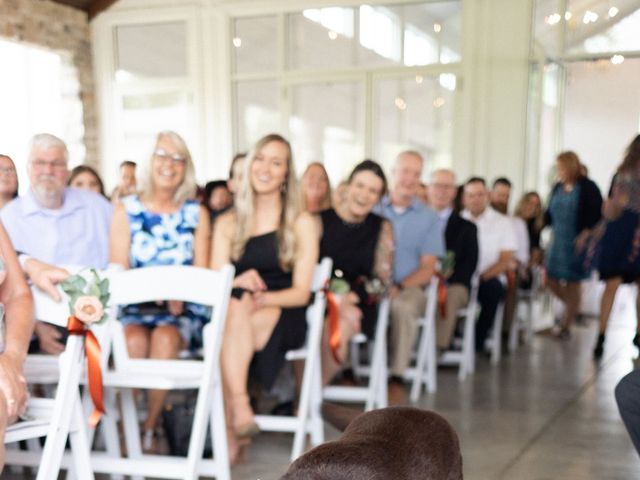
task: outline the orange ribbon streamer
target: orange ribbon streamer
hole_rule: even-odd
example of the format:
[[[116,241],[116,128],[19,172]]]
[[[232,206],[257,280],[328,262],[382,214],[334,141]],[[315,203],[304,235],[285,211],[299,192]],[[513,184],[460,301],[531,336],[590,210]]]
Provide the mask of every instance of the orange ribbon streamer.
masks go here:
[[[94,334],[86,328],[85,324],[74,316],[70,316],[66,327],[70,335],[81,335],[85,337],[85,353],[87,360],[88,384],[90,393],[94,406],[94,410],[89,418],[89,425],[94,428],[99,422],[102,416],[105,412],[103,397],[103,385],[100,365],[101,349],[99,344]]]
[[[441,273],[437,273],[438,283],[438,289],[437,293],[438,303],[438,308],[441,320],[444,320],[446,316],[447,288],[446,287],[446,279]]]
[[[340,312],[338,303],[334,293],[327,289],[325,291],[327,301],[328,317],[329,348],[334,359],[338,364],[343,364],[339,357],[338,353],[342,343],[342,338],[340,324]]]

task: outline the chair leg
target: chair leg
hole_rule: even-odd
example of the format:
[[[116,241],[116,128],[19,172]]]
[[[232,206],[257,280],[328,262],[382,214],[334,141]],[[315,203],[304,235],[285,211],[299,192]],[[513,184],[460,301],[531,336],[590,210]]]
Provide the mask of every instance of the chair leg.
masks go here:
[[[321,414],[322,392],[322,384],[321,367],[319,359],[315,363],[313,370],[312,385],[312,390],[310,402],[310,433],[311,445],[314,447],[324,443],[324,426]]]
[[[95,478],[90,463],[90,452],[91,450],[86,426],[86,422],[81,405],[80,398],[77,396],[76,405],[73,414],[73,431],[69,434],[69,438],[71,446],[74,470],[73,471],[77,478],[91,480]]]
[[[422,388],[423,382],[425,382],[426,376],[428,350],[428,327],[429,319],[426,319],[421,331],[419,338],[414,378],[413,379],[410,394],[410,399],[412,403],[416,403],[418,401]]]
[[[128,458],[140,458],[142,454],[140,439],[140,434],[134,396],[132,390],[127,388],[119,390],[122,410],[122,421]],[[132,480],[145,480],[140,476],[132,476]]]
[[[228,450],[226,432],[226,428],[222,387],[220,378],[218,376],[218,380],[214,382],[211,406],[211,416],[209,422],[213,447],[213,455],[218,469],[216,478],[219,480],[230,480],[231,477],[230,472]]]
[[[494,318],[493,333],[493,341],[491,357],[491,361],[492,365],[497,365],[501,359],[502,337],[502,330],[504,310],[504,304],[505,303],[501,302],[498,307]]]
[[[436,393],[437,389],[437,350],[436,343],[435,320],[435,313],[427,324],[428,329],[427,342],[426,379],[427,392],[431,394]]]

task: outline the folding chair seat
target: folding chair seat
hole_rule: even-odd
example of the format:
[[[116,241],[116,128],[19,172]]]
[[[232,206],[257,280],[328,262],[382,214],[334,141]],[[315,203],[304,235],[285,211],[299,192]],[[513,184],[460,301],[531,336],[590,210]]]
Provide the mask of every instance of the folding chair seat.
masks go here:
[[[518,289],[516,299],[516,309],[514,318],[510,329],[509,338],[509,351],[513,352],[518,348],[520,332],[524,332],[524,339],[525,343],[529,343],[533,335],[533,325],[534,311],[537,306],[539,307],[540,297],[542,292],[541,285],[541,271],[540,267],[534,267],[531,272],[532,280],[531,285],[529,289]],[[524,307],[525,313],[521,317],[520,313],[520,306]]]
[[[371,354],[370,367],[359,366],[359,346],[368,344],[369,340],[362,333],[353,337],[351,344],[351,360],[354,373],[358,376],[368,375],[368,386],[345,386],[331,385],[324,388],[323,398],[327,400],[352,403],[365,403],[365,411],[387,407],[387,379],[388,375],[387,356],[387,332],[390,304],[387,296],[380,301],[374,339],[372,339],[373,346]]]
[[[321,345],[325,314],[326,300],[323,289],[330,278],[332,267],[332,259],[326,258],[315,268],[312,286],[312,290],[315,295],[314,301],[307,309],[307,320],[308,324],[306,344],[303,348],[287,352],[286,359],[290,361],[301,360],[305,361],[297,415],[293,416],[256,415],[256,419],[261,431],[294,432],[294,437],[291,455],[291,462],[304,452],[306,435],[310,435],[310,444],[315,447],[324,441],[324,428],[320,410],[322,400]]]
[[[99,453],[92,453],[92,466],[96,472],[130,475],[134,478],[145,476],[157,478],[194,479],[204,476],[226,480],[230,478],[219,358],[221,344],[234,271],[233,266],[226,266],[218,271],[188,266],[159,266],[122,271],[111,275],[111,316],[109,345],[113,358],[113,367],[104,373],[105,401],[110,412],[116,408],[113,388],[121,397],[123,425],[128,458],[121,458]],[[153,301],[159,299],[171,299],[211,306],[211,318],[203,330],[203,360],[173,360],[133,359],[129,357],[122,325],[116,320],[117,306]],[[139,426],[132,389],[198,389],[192,430],[189,443],[188,457],[184,458],[158,455],[143,455],[141,451]],[[203,459],[206,428],[210,427],[214,459]],[[112,422],[109,432],[115,432],[115,415],[102,420]]]
[[[57,358],[51,357],[58,365],[56,382],[57,388],[54,399],[34,398],[30,399],[27,406],[26,419],[8,427],[4,440],[6,444],[35,438],[46,437],[42,451],[22,451],[8,448],[6,455],[6,465],[38,466],[37,480],[56,480],[63,463],[63,456],[66,443],[68,438],[71,446],[71,457],[63,464],[67,468],[72,468],[78,477],[83,479],[94,479],[93,472],[89,461],[90,449],[87,437],[87,419],[83,414],[79,392],[80,379],[84,369],[84,339],[78,335],[70,335],[63,353]],[[35,316],[40,320],[56,325],[65,327],[70,313],[66,295],[61,292],[64,301],[55,302],[37,288],[32,288]]]

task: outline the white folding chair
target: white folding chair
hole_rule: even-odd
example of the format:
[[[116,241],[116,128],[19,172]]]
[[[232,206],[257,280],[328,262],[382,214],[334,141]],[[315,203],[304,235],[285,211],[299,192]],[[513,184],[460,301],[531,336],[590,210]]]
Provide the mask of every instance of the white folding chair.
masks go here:
[[[111,275],[111,292],[112,316],[116,316],[116,306],[165,299],[170,299],[201,304],[212,307],[211,319],[203,329],[204,357],[203,361],[135,359],[129,357],[122,325],[114,318],[110,325],[110,338],[114,367],[104,374],[105,389],[116,388],[121,395],[122,415],[128,458],[117,458],[99,453],[92,453],[92,466],[96,472],[142,476],[191,480],[204,476],[226,480],[230,479],[221,377],[219,361],[221,344],[234,271],[233,267],[228,265],[218,271],[188,266],[163,266],[132,269]],[[138,421],[132,389],[198,389],[198,393],[187,458],[142,454]],[[214,459],[203,459],[206,428],[210,427]],[[105,392],[105,402],[114,398]],[[114,404],[106,408],[115,408]]]
[[[529,343],[533,335],[533,324],[534,312],[536,305],[540,302],[541,290],[541,271],[539,267],[533,267],[531,270],[531,285],[529,289],[518,289],[516,299],[516,306],[514,318],[509,333],[509,342],[508,347],[510,352],[514,352],[518,348],[520,332],[524,332],[524,343]],[[524,315],[520,316],[520,307],[523,306],[525,311]]]
[[[365,403],[365,411],[387,407],[387,379],[388,375],[387,358],[387,330],[389,319],[390,300],[386,297],[380,301],[375,334],[373,341],[373,351],[371,355],[370,367],[360,367],[358,359],[359,354],[358,349],[361,344],[366,344],[369,340],[362,334],[358,334],[352,339],[351,352],[352,366],[357,376],[369,375],[368,386],[345,386],[331,385],[324,388],[323,395],[325,400],[354,403]]]
[[[309,434],[311,446],[316,446],[324,442],[324,427],[320,409],[322,398],[321,356],[320,350],[325,316],[326,299],[323,289],[330,277],[332,268],[332,260],[325,257],[315,269],[312,285],[312,290],[315,294],[314,302],[306,309],[308,326],[306,343],[303,348],[287,352],[286,357],[288,361],[304,360],[305,364],[298,406],[297,416],[256,415],[256,419],[261,431],[294,432],[294,437],[291,455],[292,462],[304,452],[306,435]]]
[[[415,362],[415,366],[408,368],[405,372],[404,377],[413,380],[410,395],[410,399],[414,404],[418,401],[423,385],[425,386],[428,393],[435,393],[437,389],[437,360],[436,337],[436,311],[438,300],[438,288],[439,280],[435,275],[429,284],[425,289],[426,304],[424,316],[417,321],[420,328],[421,332],[418,338]]]
[[[452,350],[443,353],[439,360],[438,364],[447,366],[452,365],[459,365],[458,377],[460,381],[464,381],[467,375],[474,373],[475,369],[475,328],[478,310],[478,300],[479,278],[477,274],[472,277],[469,301],[466,308],[460,310],[457,315],[459,319],[463,319],[464,323],[461,350],[457,351]]]
[[[504,301],[500,301],[497,308],[490,336],[487,339],[487,343],[491,351],[491,365],[497,365],[501,359],[502,349],[502,328],[504,316],[504,310],[505,306]]]
[[[65,446],[68,438],[71,446],[71,460],[65,463],[65,467],[75,469],[75,474],[82,479],[93,479],[94,475],[89,461],[90,449],[87,437],[87,419],[83,414],[79,393],[80,379],[84,369],[84,339],[78,335],[70,335],[63,353],[56,359],[58,363],[57,390],[54,399],[35,398],[29,399],[26,415],[27,420],[11,425],[6,432],[4,442],[9,443],[35,438],[46,437],[43,451],[34,451],[6,450],[6,464],[29,466],[39,465],[37,480],[56,480],[62,465]],[[68,298],[61,292],[63,301],[55,302],[37,288],[32,288],[35,315],[39,320],[60,326],[66,326],[69,315]]]

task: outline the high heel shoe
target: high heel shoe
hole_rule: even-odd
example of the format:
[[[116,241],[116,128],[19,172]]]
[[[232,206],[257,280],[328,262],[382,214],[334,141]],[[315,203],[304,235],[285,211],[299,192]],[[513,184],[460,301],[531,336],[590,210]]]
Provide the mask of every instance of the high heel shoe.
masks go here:
[[[597,340],[593,353],[595,359],[599,359],[602,357],[604,349],[603,348],[605,340],[605,335],[604,333],[600,333]]]
[[[250,437],[259,433],[259,428],[255,420],[255,417],[250,405],[248,394],[238,394],[232,400],[231,408],[232,410],[232,424],[233,430],[238,438]]]

